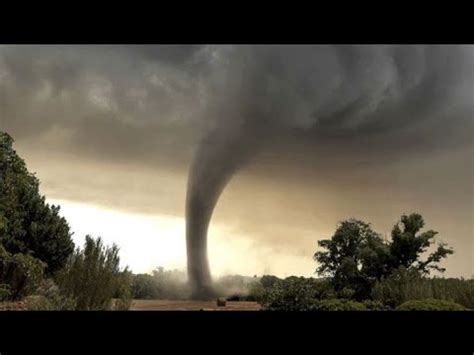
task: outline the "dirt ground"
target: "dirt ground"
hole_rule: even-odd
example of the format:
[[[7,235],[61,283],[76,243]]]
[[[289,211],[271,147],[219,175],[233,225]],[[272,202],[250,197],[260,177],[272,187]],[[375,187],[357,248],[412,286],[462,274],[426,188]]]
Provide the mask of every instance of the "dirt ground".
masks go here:
[[[22,301],[17,301],[19,302],[0,302],[0,311],[11,311],[9,310],[18,311],[22,311],[27,310],[26,303]]]
[[[255,302],[233,301],[231,302],[227,301],[225,306],[218,307],[216,301],[195,301],[163,300],[133,300],[130,310],[138,310],[136,311],[144,310],[169,311],[167,310],[178,311],[194,310],[197,311],[201,310],[210,311],[256,311],[261,309],[261,306]]]

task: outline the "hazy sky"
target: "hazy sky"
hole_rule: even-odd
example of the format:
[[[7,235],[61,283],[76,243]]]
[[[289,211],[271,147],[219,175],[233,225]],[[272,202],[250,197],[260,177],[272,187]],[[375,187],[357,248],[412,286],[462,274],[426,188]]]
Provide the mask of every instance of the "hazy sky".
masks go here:
[[[236,172],[217,204],[209,233],[210,263],[214,274],[233,273],[252,274],[272,273],[282,276],[294,274],[311,275],[317,265],[312,259],[318,240],[332,236],[338,221],[355,216],[373,224],[376,230],[387,235],[402,213],[419,212],[425,217],[427,227],[439,231],[438,239],[449,243],[456,252],[444,263],[448,276],[470,276],[474,275],[473,182],[474,46],[88,46],[0,46],[0,128],[15,137],[15,147],[41,181],[41,190],[51,202],[59,203],[75,234],[75,241],[81,244],[86,232],[121,246],[122,259],[136,271],[148,271],[157,266],[185,268],[184,209],[188,171],[198,143],[218,126],[224,140],[232,135],[240,116],[251,127],[259,127],[259,134],[239,136],[241,146],[253,153]]]

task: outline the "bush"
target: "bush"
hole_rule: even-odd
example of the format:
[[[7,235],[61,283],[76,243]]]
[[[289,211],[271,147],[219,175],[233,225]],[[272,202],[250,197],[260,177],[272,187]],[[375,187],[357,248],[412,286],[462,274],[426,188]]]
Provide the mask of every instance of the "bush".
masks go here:
[[[27,309],[32,310],[74,310],[76,306],[76,302],[73,298],[62,295],[58,287],[52,279],[47,279],[42,281],[40,285],[33,295],[26,298]]]
[[[10,299],[11,296],[10,285],[6,284],[0,284],[0,302],[2,302]]]
[[[1,297],[5,299],[19,300],[33,292],[37,288],[43,277],[44,270],[46,265],[38,259],[35,258],[30,255],[18,253],[13,255],[7,252],[4,247],[0,244],[0,283],[2,285]]]
[[[390,275],[375,284],[372,291],[372,298],[380,302],[393,308],[408,300],[429,298],[431,296],[427,284],[423,282],[423,279],[419,272],[403,268],[399,268]]]
[[[247,301],[258,302],[262,302],[266,290],[262,284],[260,282],[256,281],[248,286],[248,293],[244,298],[243,300]]]
[[[104,247],[100,238],[94,239],[87,235],[84,250],[77,249],[68,261],[64,269],[59,272],[56,276],[56,280],[61,291],[65,296],[72,298],[76,300],[76,309],[81,310],[106,310],[112,308],[112,298],[118,298],[126,300],[131,299],[130,288],[131,277],[127,269],[121,270],[119,266],[120,260],[118,254],[118,248],[115,244],[111,247]]]
[[[397,310],[406,311],[459,311],[466,310],[465,306],[452,302],[443,300],[435,299],[426,299],[424,300],[412,300],[405,302],[401,305],[396,308]]]
[[[318,300],[312,305],[311,310],[324,311],[362,311],[367,310],[366,306],[362,303],[357,302],[348,300],[334,299],[328,299],[324,300]]]
[[[190,293],[189,287],[187,283],[187,277],[184,272],[177,270],[166,270],[162,267],[159,267],[155,270],[154,270],[152,275],[148,274],[140,274],[132,275],[132,297],[135,299],[186,299],[189,297]]]
[[[133,301],[132,297],[122,297],[122,298],[114,300],[114,303],[112,309],[117,310],[129,310],[133,302]]]
[[[161,296],[161,291],[158,283],[152,275],[148,274],[136,274],[138,275],[133,275],[132,280],[132,292],[133,298],[138,299],[159,299]]]
[[[262,306],[267,310],[301,311],[310,310],[312,309],[316,301],[315,294],[315,280],[302,277],[290,277],[284,280],[281,280],[275,283],[272,288],[265,290],[262,299]]]
[[[116,283],[115,300],[114,304],[113,309],[118,310],[127,310],[131,307],[133,299],[132,294],[131,284],[132,280],[132,273],[127,270],[122,271],[116,279]]]
[[[434,278],[429,280],[429,282],[432,294],[432,298],[442,299],[455,302],[460,304],[469,309],[474,309],[474,279],[466,280],[462,278],[461,279],[449,278],[448,279],[442,278]]]
[[[264,275],[260,280],[261,285],[266,289],[269,289],[273,287],[277,282],[282,281],[282,280],[275,276],[271,275]]]
[[[365,307],[369,310],[373,310],[377,311],[384,310],[390,310],[390,307],[389,307],[385,305],[381,302],[379,301],[369,300],[365,300],[361,303],[363,303]]]
[[[390,307],[394,308],[409,300],[421,300],[430,298],[444,300],[458,303],[467,308],[474,308],[474,280],[435,278],[430,278],[422,277],[417,271],[400,268],[391,275],[376,283],[372,291],[372,298]]]

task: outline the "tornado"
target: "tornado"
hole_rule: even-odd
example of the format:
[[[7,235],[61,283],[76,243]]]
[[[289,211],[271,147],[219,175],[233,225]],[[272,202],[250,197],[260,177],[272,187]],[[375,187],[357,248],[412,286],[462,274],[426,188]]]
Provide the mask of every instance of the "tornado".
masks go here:
[[[418,126],[428,128],[427,122],[434,124],[448,120],[466,120],[472,117],[472,97],[463,93],[471,92],[474,75],[473,61],[474,53],[473,47],[459,46],[325,46],[244,46],[209,48],[200,53],[208,54],[195,62],[205,63],[199,72],[196,89],[201,94],[202,110],[195,110],[200,122],[204,123],[202,139],[197,147],[189,170],[185,211],[188,276],[193,299],[208,299],[215,296],[208,257],[208,230],[214,209],[222,192],[233,176],[249,162],[268,141],[277,146],[286,139],[275,139],[275,134],[304,134],[314,148],[323,146],[325,141],[317,138],[324,137],[350,149],[350,141],[361,140],[375,136],[381,137],[396,132],[401,135]],[[338,137],[345,137],[347,142],[340,141]]]
[[[213,297],[217,294],[213,288],[207,250],[207,234],[212,215],[220,195],[229,181],[236,172],[243,165],[254,155],[258,145],[257,136],[258,129],[254,127],[252,129],[242,120],[241,125],[223,126],[211,131],[201,142],[197,150],[189,172],[188,179],[186,202],[186,233],[188,276],[191,292],[191,298],[196,299],[208,299]]]

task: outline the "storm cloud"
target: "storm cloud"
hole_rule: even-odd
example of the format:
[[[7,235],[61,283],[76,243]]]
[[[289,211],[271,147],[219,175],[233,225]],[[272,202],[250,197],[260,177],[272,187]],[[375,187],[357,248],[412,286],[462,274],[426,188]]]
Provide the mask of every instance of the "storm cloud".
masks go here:
[[[211,171],[222,177],[213,193],[216,202],[230,177],[237,173],[218,206],[215,217],[217,221],[235,223],[239,231],[262,243],[279,248],[314,251],[317,239],[332,230],[337,220],[354,216],[377,223],[385,230],[408,208],[427,215],[427,222],[449,242],[458,243],[461,261],[456,264],[457,271],[468,276],[472,271],[472,177],[474,50],[472,46],[199,46],[0,46],[0,126],[16,139],[18,148],[38,171],[44,189],[62,198],[84,199],[125,209],[183,215],[187,175],[200,175],[199,168],[209,171],[209,164],[220,167]],[[296,225],[300,235],[288,235],[288,227]],[[117,177],[123,169],[133,176],[127,180]],[[90,181],[82,175],[86,170],[98,177]],[[67,173],[67,187],[57,177]],[[118,197],[119,191],[128,190],[130,196]],[[202,181],[213,181],[204,173]],[[60,166],[69,169],[70,173],[62,172]],[[253,212],[245,206],[253,203]],[[207,188],[199,181],[198,189]],[[383,217],[380,208],[388,212]]]

